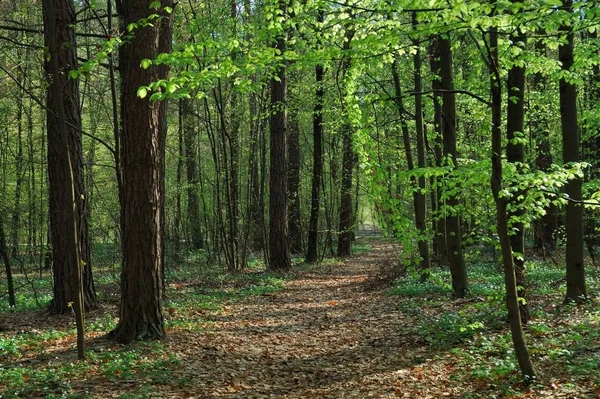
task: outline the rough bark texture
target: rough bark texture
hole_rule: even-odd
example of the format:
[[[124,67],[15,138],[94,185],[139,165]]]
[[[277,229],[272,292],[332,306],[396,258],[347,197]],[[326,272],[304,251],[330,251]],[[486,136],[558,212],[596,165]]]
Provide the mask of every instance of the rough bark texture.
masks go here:
[[[445,157],[447,162],[452,162],[452,165],[456,166],[456,114],[455,97],[453,83],[453,74],[451,45],[449,39],[440,37],[438,40],[438,45],[440,60],[440,67],[441,87],[444,91],[442,95],[443,102],[442,109],[443,157]],[[446,235],[448,260],[452,277],[452,283],[454,294],[458,297],[464,297],[467,293],[469,289],[465,263],[463,258],[461,229],[459,215],[451,213],[445,217],[447,236]],[[450,195],[446,202],[447,206],[452,208],[458,205],[458,200],[455,195]]]
[[[71,1],[46,0],[42,2],[44,25],[44,39],[50,55],[45,61],[46,78],[48,83],[46,92],[48,109],[47,118],[49,129],[56,128],[54,139],[56,161],[54,165],[56,174],[64,179],[59,185],[51,186],[51,194],[53,188],[63,193],[66,208],[62,212],[64,226],[61,226],[60,232],[65,234],[64,261],[63,270],[69,271],[62,285],[69,290],[66,294],[70,301],[66,306],[74,311],[77,330],[77,351],[79,360],[85,359],[85,325],[83,285],[82,276],[83,262],[80,252],[80,222],[83,214],[78,203],[76,193],[75,166],[71,151],[74,145],[68,126],[73,114],[79,115],[78,103],[72,101],[77,98],[78,91],[76,87],[65,93],[63,84],[68,85],[66,69],[75,65],[76,60],[65,58],[62,50],[71,50],[66,39],[73,39],[74,33],[66,22],[68,18],[75,18]],[[58,232],[57,226],[53,225],[53,234]],[[55,297],[53,303],[60,306]],[[79,178],[84,179],[80,170]]]
[[[517,171],[521,171],[524,160],[524,145],[519,139],[523,139],[524,125],[524,102],[525,80],[525,68],[515,65],[509,70],[507,85],[508,89],[507,122],[507,137],[508,141],[506,149],[508,162],[516,164]],[[523,209],[517,209],[508,213],[511,230],[510,240],[513,253],[513,258],[519,298],[526,298],[526,281],[524,261],[525,246],[524,223],[515,220],[524,214]],[[531,318],[529,307],[526,301],[520,301],[521,319],[525,323]],[[520,47],[524,45],[524,37],[520,35],[511,37],[513,45]],[[513,198],[511,205],[518,207],[520,202],[518,198]]]
[[[514,263],[508,229],[507,200],[501,196],[503,181],[502,158],[502,145],[501,118],[502,99],[500,77],[498,62],[498,43],[496,29],[492,28],[490,35],[490,43],[491,53],[489,58],[490,70],[490,80],[492,123],[492,152],[491,157],[492,163],[491,186],[496,206],[497,218],[497,229],[502,253],[505,281],[507,310],[514,350],[522,374],[526,381],[531,381],[536,375],[528,350],[525,343],[520,314]]]
[[[566,208],[566,235],[567,239],[566,250],[566,269],[567,291],[565,301],[581,302],[587,300],[584,263],[583,206],[572,201],[580,201],[582,197],[582,183],[579,177],[568,182],[566,192],[570,199]],[[563,160],[565,164],[580,161],[579,149],[580,141],[576,106],[577,98],[576,86],[562,78],[559,83],[561,124],[562,128]],[[573,64],[573,43],[574,35],[570,26],[564,26],[560,29],[567,34],[567,43],[559,46],[559,61],[561,62],[563,71],[569,71]],[[571,13],[573,4],[572,0],[563,0],[563,8]]]
[[[280,65],[277,71],[277,79],[271,78],[270,153],[270,174],[269,213],[270,219],[269,242],[269,270],[284,270],[289,269],[291,265],[287,219],[287,175],[286,152],[286,130],[287,126],[286,103],[286,93],[287,89],[286,78],[286,66]],[[275,46],[282,54],[285,50],[285,40],[283,33],[276,40]]]
[[[324,90],[322,85],[324,74],[324,70],[322,65],[317,65],[315,68],[316,90],[315,101],[313,112],[313,166],[311,196],[311,209],[309,225],[308,246],[306,260],[307,263],[318,261],[318,233],[320,201],[320,187],[322,178],[323,162],[322,135],[323,137],[323,117],[322,113],[323,107]],[[321,19],[323,15],[321,11],[320,15]]]
[[[161,305],[163,290],[163,230],[164,176],[163,172],[164,160],[165,122],[160,119],[165,118],[164,105],[137,96],[138,88],[151,82],[168,77],[166,67],[140,68],[142,59],[154,59],[165,41],[171,42],[171,18],[162,18],[151,26],[134,29],[132,39],[121,47],[120,64],[122,77],[123,109],[123,180],[124,190],[123,261],[121,279],[121,302],[119,323],[108,336],[122,343],[129,343],[136,339],[156,339],[164,336],[164,324]],[[150,12],[150,0],[132,0],[122,4],[120,11],[125,26],[147,17]],[[173,6],[170,2],[163,2],[163,6]]]
[[[59,52],[55,55],[59,71],[56,77],[51,72],[51,59],[46,59],[45,68],[50,84],[61,88],[60,96],[53,95],[50,86],[47,91],[47,104],[49,111],[47,118],[49,198],[52,251],[53,283],[53,298],[50,305],[51,312],[58,314],[71,313],[69,304],[75,302],[72,276],[73,270],[78,269],[79,265],[69,264],[69,221],[72,204],[69,200],[69,192],[74,189],[78,230],[78,242],[81,259],[84,263],[83,270],[84,299],[86,308],[90,309],[96,306],[97,300],[92,276],[86,207],[87,199],[84,187],[83,162],[78,80],[68,78],[69,71],[77,68],[77,51],[75,33],[71,26],[75,21],[75,10],[71,0],[53,0],[53,7],[56,17],[55,32]],[[73,188],[69,183],[72,178],[66,174],[72,173],[62,165],[65,156],[60,137],[59,106],[64,110],[68,144],[72,168]],[[45,23],[48,24],[48,16],[45,14]],[[50,44],[46,33],[46,45]],[[62,104],[57,103],[59,97]]]

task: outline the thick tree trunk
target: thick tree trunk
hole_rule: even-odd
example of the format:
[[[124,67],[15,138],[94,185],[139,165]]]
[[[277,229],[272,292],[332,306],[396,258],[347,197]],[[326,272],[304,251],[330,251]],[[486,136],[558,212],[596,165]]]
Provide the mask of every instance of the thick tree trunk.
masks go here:
[[[79,269],[79,265],[69,264],[71,255],[68,250],[70,243],[70,213],[73,203],[69,201],[69,192],[74,189],[79,252],[83,267],[83,289],[85,305],[88,309],[95,307],[97,303],[91,268],[90,252],[88,238],[88,225],[86,209],[87,199],[84,187],[83,161],[78,80],[68,78],[69,71],[77,68],[77,51],[75,35],[72,25],[75,21],[75,10],[72,2],[68,0],[53,0],[52,5],[45,3],[47,8],[51,6],[56,16],[55,27],[55,37],[59,50],[55,60],[60,71],[57,75],[51,72],[52,59],[45,63],[46,72],[51,85],[61,88],[59,95],[52,94],[52,88],[48,87],[47,102],[50,113],[47,118],[48,138],[48,170],[50,187],[49,198],[52,247],[53,285],[53,298],[49,308],[54,314],[71,313],[70,303],[75,303],[72,275],[74,269]],[[61,140],[59,109],[63,109],[65,116],[65,126],[72,169],[64,168],[64,146]],[[48,15],[45,15],[45,24],[50,23]],[[60,97],[62,104],[56,103]],[[68,184],[72,179],[73,187]],[[47,46],[50,40],[46,36]]]
[[[587,300],[587,294],[584,264],[583,206],[573,201],[580,201],[582,197],[582,183],[580,178],[575,178],[567,183],[566,192],[570,199],[566,208],[566,269],[567,291],[565,301],[583,302]],[[561,125],[562,129],[563,158],[564,164],[580,162],[579,148],[580,142],[577,115],[577,94],[575,84],[563,78],[559,81]],[[567,35],[567,43],[559,46],[559,60],[562,65],[562,70],[568,74],[573,64],[573,42],[574,36],[571,25],[565,25],[560,28]],[[563,0],[563,9],[573,12],[573,0]]]
[[[308,246],[306,261],[308,263],[318,261],[318,235],[320,200],[320,187],[322,178],[323,164],[323,151],[322,147],[323,125],[323,116],[322,112],[323,108],[324,91],[323,84],[324,70],[322,65],[317,65],[315,68],[316,90],[315,101],[313,112],[313,167],[311,197],[311,209],[309,225]],[[323,12],[319,12],[321,22],[323,17]]]
[[[49,152],[49,160],[53,159],[54,163],[48,165],[52,175],[50,182],[50,198],[55,200],[55,207],[58,202],[57,196],[61,194],[65,208],[61,210],[51,208],[52,240],[65,245],[54,249],[54,253],[61,251],[61,259],[64,263],[59,268],[63,275],[59,276],[62,299],[69,301],[63,305],[56,294],[57,276],[54,276],[55,295],[50,309],[56,311],[65,307],[74,311],[77,330],[77,350],[79,359],[85,359],[85,345],[84,294],[82,276],[82,269],[85,265],[80,253],[80,239],[83,229],[80,224],[85,213],[78,196],[84,196],[83,192],[76,191],[82,184],[83,174],[80,167],[83,163],[81,152],[81,138],[76,128],[81,123],[79,110],[77,81],[68,80],[68,71],[76,66],[76,52],[74,31],[71,26],[75,16],[73,4],[70,0],[45,0],[42,4],[43,11],[45,43],[51,56],[45,60],[44,64],[48,85],[46,90],[48,110],[47,116]],[[59,242],[56,237],[57,233],[65,234]],[[79,124],[67,127],[72,121]],[[57,221],[65,223],[59,227]],[[79,157],[75,164],[74,157]],[[87,228],[85,232],[87,238]]]
[[[270,170],[269,215],[270,219],[269,242],[269,262],[268,266],[270,270],[288,270],[291,265],[287,219],[287,174],[286,151],[286,132],[287,126],[286,103],[287,85],[285,64],[277,67],[277,76],[271,79],[270,153]],[[285,33],[282,32],[276,40],[275,47],[282,55],[285,50]],[[285,3],[280,0],[280,6],[285,16]]]
[[[522,170],[524,159],[524,147],[523,143],[524,121],[525,68],[514,64],[508,73],[507,85],[509,98],[507,108],[507,145],[506,150],[508,162],[515,164],[518,172]],[[513,259],[518,290],[518,297],[525,299],[520,301],[520,315],[523,323],[528,322],[531,317],[528,305],[526,301],[526,281],[524,261],[525,246],[524,223],[517,220],[525,214],[521,208],[514,211],[509,211],[508,217],[511,230],[510,240],[513,253]],[[514,46],[520,47],[524,46],[524,38],[518,30],[517,36],[511,36],[511,40]],[[513,198],[511,206],[519,207],[519,198]]]
[[[438,45],[440,60],[440,67],[441,87],[444,91],[442,95],[443,102],[442,109],[443,155],[447,161],[456,167],[456,115],[455,96],[454,92],[451,44],[449,38],[438,38]],[[469,290],[465,263],[463,258],[461,229],[459,215],[452,213],[447,215],[445,219],[447,235],[447,250],[448,260],[452,277],[452,285],[454,293],[457,297],[464,297]],[[458,200],[455,195],[449,195],[446,204],[451,209],[458,205]]]
[[[159,43],[171,40],[172,31],[171,18],[165,17],[151,26],[139,27],[132,32],[133,38],[121,47],[121,65],[123,104],[123,170],[124,200],[123,261],[121,279],[121,302],[119,323],[108,336],[119,342],[128,343],[136,339],[156,339],[164,336],[164,324],[162,312],[163,274],[163,211],[164,195],[163,174],[165,126],[162,120],[167,114],[160,109],[165,104],[150,102],[148,97],[142,98],[137,97],[138,88],[154,81],[167,78],[167,68],[152,66],[144,70],[140,66],[143,59],[154,59],[162,47]],[[148,16],[151,11],[147,0],[131,0],[119,10],[125,26]],[[172,2],[163,2],[163,6],[173,6]]]
[[[501,114],[502,102],[501,85],[498,61],[498,45],[496,28],[492,28],[490,35],[490,52],[489,57],[492,118],[492,150],[491,159],[492,163],[491,186],[496,206],[497,218],[497,228],[502,254],[506,293],[506,302],[514,350],[522,375],[527,382],[531,381],[536,375],[528,350],[525,343],[520,314],[514,263],[510,240],[508,232],[507,200],[501,196],[503,181],[502,158],[502,136],[501,127],[502,119]]]

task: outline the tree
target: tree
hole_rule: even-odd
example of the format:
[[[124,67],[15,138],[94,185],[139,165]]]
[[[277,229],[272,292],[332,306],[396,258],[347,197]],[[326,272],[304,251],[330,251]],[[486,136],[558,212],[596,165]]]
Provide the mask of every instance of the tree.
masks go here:
[[[456,111],[453,75],[451,43],[449,38],[440,37],[438,41],[439,61],[442,95],[442,117],[443,155],[447,163],[456,169]],[[447,194],[446,206],[450,209],[445,219],[447,250],[448,261],[452,277],[452,285],[454,293],[457,297],[464,297],[469,290],[465,263],[463,258],[460,218],[453,208],[458,205],[458,200],[455,194]]]
[[[508,200],[503,194],[502,137],[501,125],[502,121],[501,115],[502,101],[500,71],[498,53],[497,27],[491,27],[489,35],[489,62],[492,123],[491,139],[492,143],[491,161],[492,165],[491,178],[491,186],[496,207],[497,230],[501,248],[506,294],[506,302],[513,345],[522,375],[528,381],[536,377],[535,371],[525,343],[521,320],[513,254],[508,229],[508,215],[507,210]]]
[[[69,222],[72,203],[68,194],[73,188],[75,198],[78,250],[81,257],[83,274],[83,290],[85,305],[88,309],[95,307],[97,302],[92,275],[89,244],[88,240],[87,201],[83,180],[83,163],[78,80],[69,78],[69,72],[77,68],[77,48],[73,25],[75,21],[75,10],[72,2],[67,0],[55,0],[52,4],[45,2],[44,22],[46,27],[45,36],[46,45],[51,48],[51,40],[56,40],[57,53],[50,53],[50,60],[46,59],[45,68],[49,83],[47,98],[48,153],[49,197],[52,250],[53,284],[53,299],[50,305],[51,311],[57,314],[71,313],[70,304],[75,302],[73,273],[80,268],[79,263],[73,265],[69,247],[71,238],[69,232],[73,225]],[[61,133],[60,109],[64,109],[65,125],[68,143],[62,143]],[[69,156],[72,169],[64,168],[65,144],[70,150]],[[52,23],[55,27],[54,37],[49,38],[50,33],[47,26]],[[56,60],[58,73],[52,73],[52,64]],[[49,10],[54,10],[55,19],[51,21]],[[56,87],[61,88],[60,93],[53,93]],[[69,186],[72,179],[73,187]]]
[[[567,184],[566,192],[569,198],[566,208],[566,269],[567,291],[565,301],[581,302],[587,300],[583,251],[584,247],[583,222],[583,205],[576,203],[582,199],[582,179],[578,177],[571,180]],[[562,132],[563,160],[565,164],[580,162],[580,143],[577,112],[577,95],[576,86],[568,77],[574,62],[573,48],[574,34],[570,23],[564,23],[561,27],[561,32],[566,35],[566,42],[559,47],[559,58],[564,74],[559,81],[560,109]],[[573,0],[563,0],[562,5],[569,18],[573,13]]]
[[[273,44],[274,49],[276,54],[280,55],[280,60],[276,68],[276,75],[272,77],[270,82],[271,96],[271,113],[269,121],[270,131],[270,170],[269,203],[269,270],[288,270],[291,266],[288,225],[287,220],[287,179],[286,146],[286,132],[287,126],[286,97],[287,93],[286,68],[282,56],[286,49],[285,38],[285,30],[281,27]],[[287,7],[285,1],[277,0],[276,13],[285,16]]]
[[[122,4],[119,11],[123,19],[123,26],[136,26],[129,38],[120,48],[120,70],[122,81],[122,122],[123,126],[122,155],[124,197],[123,202],[123,258],[121,278],[121,296],[119,324],[108,335],[119,342],[128,343],[136,339],[156,339],[164,336],[164,322],[162,312],[163,278],[163,208],[164,198],[163,173],[165,129],[161,118],[166,118],[166,113],[161,111],[162,103],[152,101],[139,90],[148,84],[168,77],[166,67],[151,66],[141,69],[142,61],[156,58],[161,48],[160,43],[171,42],[172,30],[172,19],[165,7],[173,7],[172,2],[165,1],[160,15],[150,24],[142,22],[156,13],[149,8],[150,2],[146,0],[133,0]]]
[[[44,64],[48,83],[47,91],[48,157],[55,162],[49,167],[50,185],[51,208],[52,242],[62,245],[53,248],[53,252],[60,252],[60,259],[63,263],[57,266],[62,274],[59,278],[55,275],[54,285],[61,284],[61,291],[54,290],[55,295],[50,308],[57,312],[65,307],[74,310],[77,329],[77,350],[79,359],[85,359],[84,293],[83,289],[82,272],[83,261],[80,251],[80,217],[83,213],[76,195],[76,185],[79,186],[76,175],[73,157],[81,154],[81,145],[76,152],[77,142],[73,136],[78,136],[78,132],[68,131],[68,120],[77,119],[66,115],[73,112],[78,113],[77,90],[72,87],[65,93],[65,87],[69,86],[67,71],[76,64],[73,30],[68,21],[74,21],[74,11],[72,3],[67,0],[46,0],[42,3],[44,18],[44,39],[50,55]],[[60,198],[64,199],[64,209],[55,208]],[[59,232],[66,237],[58,237]],[[59,300],[68,301],[64,304]],[[59,221],[65,224],[59,226]]]
[[[524,124],[525,71],[525,67],[521,65],[521,61],[517,59],[508,72],[507,83],[509,99],[507,106],[507,141],[506,152],[508,162],[513,163],[518,173],[522,170],[525,159],[525,154],[523,142]],[[526,288],[524,259],[525,249],[525,236],[524,232],[525,226],[520,219],[525,213],[518,198],[514,198],[512,205],[516,210],[510,211],[508,216],[512,232],[510,236],[511,245],[514,256],[514,264],[519,298],[523,298],[520,302],[520,314],[523,322],[527,322],[531,317],[525,294]],[[524,45],[525,39],[519,26],[515,34],[511,36],[512,45],[521,49]]]

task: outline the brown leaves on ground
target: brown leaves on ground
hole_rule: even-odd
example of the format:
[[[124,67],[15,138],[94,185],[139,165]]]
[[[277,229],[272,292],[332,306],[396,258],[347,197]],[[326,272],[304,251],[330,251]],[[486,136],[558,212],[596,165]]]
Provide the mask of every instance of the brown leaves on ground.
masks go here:
[[[415,299],[387,296],[384,290],[375,290],[388,276],[380,277],[394,257],[394,246],[378,241],[373,244],[373,251],[350,258],[332,267],[311,267],[288,282],[285,288],[273,294],[247,297],[240,302],[227,304],[220,312],[203,312],[203,329],[171,328],[160,352],[149,352],[148,357],[164,357],[165,362],[154,371],[166,375],[163,381],[139,377],[135,374],[110,378],[94,371],[94,367],[83,368],[80,374],[71,382],[72,392],[102,398],[139,393],[142,386],[148,387],[143,396],[161,398],[411,398],[418,399],[499,397],[546,398],[573,397],[559,386],[538,392],[523,390],[520,396],[490,394],[494,389],[474,379],[465,381],[455,358],[449,350],[435,353],[417,336],[415,316],[401,312],[400,302]],[[67,363],[75,359],[69,346],[75,344],[71,336],[69,342],[58,340],[47,347],[50,355],[44,359],[36,359],[35,353],[21,361],[50,361]],[[90,344],[95,351],[124,351],[128,349],[98,339]],[[371,288],[369,281],[376,281]],[[38,328],[51,327],[47,324]]]

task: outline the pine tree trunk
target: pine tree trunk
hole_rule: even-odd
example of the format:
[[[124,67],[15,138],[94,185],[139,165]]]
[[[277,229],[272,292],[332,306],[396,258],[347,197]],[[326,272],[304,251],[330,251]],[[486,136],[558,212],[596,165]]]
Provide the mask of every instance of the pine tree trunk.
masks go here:
[[[163,278],[163,233],[164,176],[163,171],[165,130],[163,104],[149,101],[149,97],[139,98],[137,94],[138,88],[154,81],[167,78],[167,67],[152,67],[145,69],[140,68],[142,60],[155,58],[163,45],[158,43],[171,42],[172,21],[169,17],[154,22],[153,26],[138,27],[133,32],[133,38],[121,47],[121,67],[123,102],[123,166],[124,202],[123,258],[121,284],[120,320],[114,330],[109,333],[109,337],[121,343],[129,343],[137,339],[156,339],[164,336],[164,322],[162,312]],[[132,0],[119,10],[125,26],[147,17],[150,12],[147,0]],[[174,6],[170,1],[163,6]]]
[[[47,118],[48,136],[48,170],[50,187],[49,198],[52,247],[53,285],[53,299],[49,307],[53,313],[62,314],[71,312],[70,304],[75,302],[72,273],[81,266],[69,264],[70,258],[69,247],[71,238],[69,233],[72,202],[69,202],[69,192],[74,189],[76,213],[78,252],[82,262],[83,288],[85,307],[90,309],[98,305],[92,276],[89,244],[88,239],[88,225],[86,209],[87,201],[83,178],[83,161],[78,80],[68,78],[68,72],[78,67],[75,33],[72,27],[75,21],[75,11],[72,2],[67,0],[53,0],[52,5],[45,3],[47,8],[51,6],[56,16],[55,38],[61,51],[56,54],[56,61],[60,72],[56,76],[51,73],[51,61],[46,61],[45,66],[50,83],[62,89],[60,95],[52,94],[52,88],[48,87],[47,102],[50,113]],[[72,170],[64,167],[64,147],[60,137],[62,133],[60,127],[61,122],[57,116],[61,108],[64,112],[69,154]],[[50,22],[46,14],[46,25]],[[56,103],[60,97],[62,104]],[[73,187],[68,184],[72,179]]]

